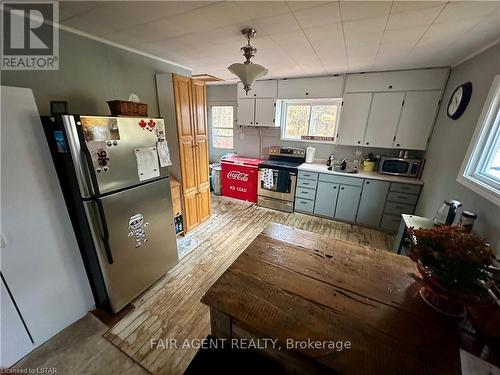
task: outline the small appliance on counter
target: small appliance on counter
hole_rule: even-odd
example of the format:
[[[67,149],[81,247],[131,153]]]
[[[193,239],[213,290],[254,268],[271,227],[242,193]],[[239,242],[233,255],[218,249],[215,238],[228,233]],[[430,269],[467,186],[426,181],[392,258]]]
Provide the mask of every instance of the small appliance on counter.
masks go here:
[[[379,165],[378,172],[384,174],[411,177],[418,177],[422,162],[420,159],[413,159],[392,157],[388,157],[382,156],[380,160]]]
[[[237,199],[257,203],[257,198],[258,170],[258,165],[264,160],[250,158],[240,157],[236,155],[231,155],[221,159],[222,175],[222,195],[225,196]]]
[[[309,163],[313,163],[315,159],[315,155],[316,149],[313,147],[307,147],[306,151],[306,155],[305,162],[311,164]]]
[[[463,211],[460,218],[458,225],[460,225],[463,229],[465,231],[469,233],[472,232],[473,227],[474,223],[477,218],[477,214],[474,213],[469,211]]]
[[[443,202],[443,203],[436,213],[434,220],[434,224],[438,226],[443,225],[451,225],[454,221],[458,210],[462,205],[460,201],[454,200],[447,200]]]
[[[298,171],[298,166],[305,162],[305,150],[297,148],[288,148],[276,146],[269,147],[269,160],[266,160],[259,164],[258,198],[257,202],[259,206],[276,209],[287,212],[293,212],[294,206],[296,183]]]

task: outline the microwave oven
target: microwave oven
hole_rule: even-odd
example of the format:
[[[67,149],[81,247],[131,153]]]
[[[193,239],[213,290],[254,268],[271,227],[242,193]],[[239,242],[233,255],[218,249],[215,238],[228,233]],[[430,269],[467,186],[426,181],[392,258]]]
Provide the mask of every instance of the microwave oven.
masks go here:
[[[422,161],[418,159],[411,159],[388,157],[381,157],[378,169],[379,173],[386,174],[401,176],[413,177],[417,177],[419,173],[421,167]]]

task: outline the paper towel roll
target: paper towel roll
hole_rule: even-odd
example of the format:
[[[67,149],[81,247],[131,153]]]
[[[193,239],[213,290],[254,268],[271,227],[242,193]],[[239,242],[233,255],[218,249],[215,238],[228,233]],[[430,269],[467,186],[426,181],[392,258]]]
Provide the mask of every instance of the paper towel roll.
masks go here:
[[[306,158],[305,162],[308,163],[313,163],[315,159],[315,155],[316,149],[313,147],[307,147],[306,152]]]

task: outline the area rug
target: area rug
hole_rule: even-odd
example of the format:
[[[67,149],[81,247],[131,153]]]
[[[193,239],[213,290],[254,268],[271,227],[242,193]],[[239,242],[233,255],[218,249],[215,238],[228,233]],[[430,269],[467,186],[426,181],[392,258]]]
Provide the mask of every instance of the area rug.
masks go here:
[[[181,259],[197,248],[200,242],[199,241],[196,237],[192,236],[186,236],[188,237],[178,238],[177,241],[178,253],[179,259]]]

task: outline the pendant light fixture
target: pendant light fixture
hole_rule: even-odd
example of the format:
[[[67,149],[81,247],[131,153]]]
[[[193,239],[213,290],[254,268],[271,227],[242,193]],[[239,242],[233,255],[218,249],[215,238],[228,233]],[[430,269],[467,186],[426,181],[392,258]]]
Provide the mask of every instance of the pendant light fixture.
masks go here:
[[[268,73],[268,69],[259,64],[255,64],[249,59],[253,58],[258,49],[252,47],[250,43],[250,39],[256,35],[256,30],[252,28],[246,28],[242,30],[242,34],[247,36],[248,43],[240,49],[247,60],[242,63],[235,63],[229,66],[228,69],[231,73],[235,74],[241,81],[247,96],[250,89],[251,91],[251,86],[256,79],[264,76]]]

